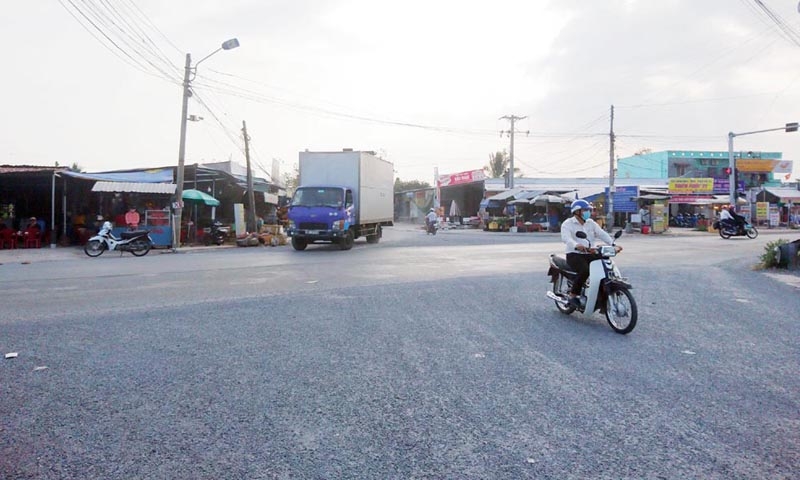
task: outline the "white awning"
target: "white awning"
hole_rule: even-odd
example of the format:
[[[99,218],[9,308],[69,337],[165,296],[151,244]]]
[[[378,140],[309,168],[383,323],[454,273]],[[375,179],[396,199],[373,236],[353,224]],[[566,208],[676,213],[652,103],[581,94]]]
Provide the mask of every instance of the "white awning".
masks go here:
[[[787,187],[765,187],[766,191],[775,196],[780,198],[780,201],[785,202],[800,203],[800,190],[795,189]]]
[[[119,192],[142,193],[167,194],[171,195],[175,193],[177,185],[169,183],[148,183],[126,182],[119,182],[97,181],[91,190],[94,192],[111,192],[115,193]]]

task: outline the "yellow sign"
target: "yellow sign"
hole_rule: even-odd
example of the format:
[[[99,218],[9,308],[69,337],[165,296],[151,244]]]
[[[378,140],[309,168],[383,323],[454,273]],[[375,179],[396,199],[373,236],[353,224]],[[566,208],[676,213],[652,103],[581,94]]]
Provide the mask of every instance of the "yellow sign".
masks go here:
[[[736,159],[736,167],[739,172],[748,173],[791,173],[793,168],[793,161],[789,160],[759,159]]]
[[[704,193],[712,193],[714,188],[714,178],[670,178],[668,188],[670,194],[680,193],[678,194]]]
[[[764,220],[768,219],[769,202],[756,202],[756,218],[759,220]]]

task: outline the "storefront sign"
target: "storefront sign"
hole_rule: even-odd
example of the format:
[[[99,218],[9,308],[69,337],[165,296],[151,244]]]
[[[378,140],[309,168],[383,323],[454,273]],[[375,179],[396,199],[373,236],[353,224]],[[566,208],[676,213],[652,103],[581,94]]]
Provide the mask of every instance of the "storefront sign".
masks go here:
[[[481,170],[473,170],[471,171],[461,172],[453,174],[438,175],[437,187],[444,187],[470,183],[475,182],[482,181],[486,179],[485,171]]]
[[[670,178],[668,187],[670,195],[671,194],[712,193],[714,190],[714,178]]]
[[[694,203],[701,200],[710,200],[714,198],[712,195],[676,195],[670,197],[669,202],[675,204],[685,203],[688,204]]]
[[[729,193],[730,189],[730,183],[729,179],[725,178],[715,178],[714,181],[713,193],[718,194],[725,194]],[[743,180],[739,180],[737,187],[737,192],[745,192],[745,183]]]
[[[769,203],[767,202],[756,202],[756,217],[759,221],[768,219],[768,215]]]

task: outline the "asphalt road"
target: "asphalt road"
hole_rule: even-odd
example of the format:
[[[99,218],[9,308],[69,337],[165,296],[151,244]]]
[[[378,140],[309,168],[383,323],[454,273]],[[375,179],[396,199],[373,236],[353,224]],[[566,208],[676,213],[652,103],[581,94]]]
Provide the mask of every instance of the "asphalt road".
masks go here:
[[[321,245],[296,253],[288,247],[212,250],[203,253],[87,258],[77,251],[56,260],[0,265],[0,353],[17,352],[19,357],[0,361],[0,478],[116,479],[147,478],[793,478],[800,469],[800,357],[797,341],[800,288],[751,268],[772,236],[724,241],[711,235],[623,236],[618,265],[634,284],[640,323],[629,336],[614,334],[602,316],[561,315],[545,296],[547,255],[563,248],[553,234],[506,235],[483,232],[441,232],[435,237],[403,227],[388,230],[378,246],[360,242],[348,253]]]

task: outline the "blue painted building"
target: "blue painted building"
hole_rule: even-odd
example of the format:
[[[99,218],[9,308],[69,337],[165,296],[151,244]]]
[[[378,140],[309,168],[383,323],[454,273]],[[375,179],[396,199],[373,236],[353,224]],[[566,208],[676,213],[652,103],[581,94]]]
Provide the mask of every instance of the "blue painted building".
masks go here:
[[[617,173],[616,177],[618,182],[628,178],[648,178],[665,180],[671,178],[713,178],[720,179],[729,178],[726,170],[729,166],[728,151],[698,151],[668,150],[657,152],[647,153],[618,159]],[[747,188],[778,183],[772,170],[773,162],[782,160],[782,152],[741,152],[733,152],[739,171],[739,181],[744,183]]]

